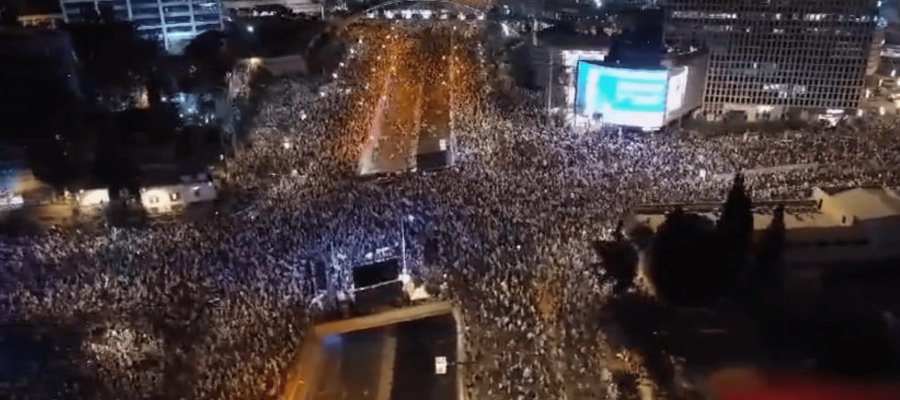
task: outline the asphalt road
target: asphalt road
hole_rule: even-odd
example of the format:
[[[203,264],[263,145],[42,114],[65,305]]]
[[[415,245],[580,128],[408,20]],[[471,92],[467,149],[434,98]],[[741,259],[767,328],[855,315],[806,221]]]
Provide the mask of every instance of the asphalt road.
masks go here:
[[[449,73],[450,37],[433,34],[417,39],[410,38],[412,48],[401,53],[394,65],[396,69],[391,75],[384,95],[386,100],[377,106],[370,131],[370,142],[364,147],[372,150],[361,153],[360,170],[361,175],[404,172],[409,168],[415,154],[438,151],[439,140],[449,136],[450,126]]]
[[[456,339],[454,321],[450,314],[402,323],[397,328],[397,351],[394,367],[394,377],[390,400],[418,400],[422,399],[439,400],[454,400],[458,398],[456,383],[456,367],[452,365],[456,360]],[[435,374],[435,357],[446,357],[449,365],[445,374]]]
[[[456,341],[454,320],[451,314],[441,315],[382,327],[331,335],[324,338],[322,344],[325,357],[317,392],[313,399],[320,400],[453,400],[457,398],[455,367]],[[444,374],[435,374],[435,357],[444,356],[451,365]]]
[[[456,330],[450,303],[439,302],[393,310],[373,315],[322,324],[315,327],[286,380],[282,400],[383,399],[406,399],[422,393],[430,393],[417,399],[458,399],[455,368],[451,366],[447,375],[434,376],[434,356],[446,356],[451,363],[457,353]]]
[[[425,78],[423,93],[422,123],[418,138],[417,151],[418,155],[447,150],[441,147],[440,141],[444,139],[445,145],[449,146],[451,128],[450,103],[450,86],[451,82],[450,67],[451,63],[450,38],[440,38],[441,40],[424,44],[424,49],[430,56],[431,63],[428,67],[430,74]]]
[[[378,399],[379,387],[386,374],[391,374],[390,369],[383,371],[382,362],[384,354],[388,344],[388,339],[391,334],[389,326],[361,331],[352,332],[326,337],[323,341],[323,347],[325,354],[323,373],[315,399],[320,400],[373,400]]]

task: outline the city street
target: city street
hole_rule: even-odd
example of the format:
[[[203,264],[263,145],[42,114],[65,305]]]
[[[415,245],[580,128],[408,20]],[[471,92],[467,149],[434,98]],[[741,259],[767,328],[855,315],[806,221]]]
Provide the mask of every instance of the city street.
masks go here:
[[[454,367],[449,367],[445,375],[435,376],[434,357],[443,356],[451,363],[456,359],[458,342],[456,336],[455,320],[451,314],[453,308],[449,303],[439,302],[399,309],[371,315],[317,325],[313,330],[317,339],[308,341],[287,378],[282,400],[387,399],[458,399],[457,378]]]
[[[86,205],[110,203],[103,188],[124,189],[148,204],[146,212],[116,205],[101,213],[73,212],[75,203],[49,203],[13,214],[16,226],[44,226],[62,220],[63,226],[0,235],[0,319],[7,327],[0,399],[398,400],[706,399],[707,372],[732,365],[816,373],[896,376],[900,327],[891,295],[898,285],[900,185],[900,114],[868,110],[864,96],[877,25],[874,2],[839,2],[840,10],[819,10],[816,4],[768,4],[692,2],[667,15],[657,9],[619,10],[582,3],[596,18],[537,5],[530,11],[486,3],[475,11],[455,1],[393,2],[343,25],[297,19],[323,28],[312,41],[266,29],[289,19],[279,14],[221,21],[225,44],[210,32],[182,55],[140,54],[118,45],[139,42],[67,23],[57,29],[7,28],[6,55],[20,60],[6,63],[7,103],[36,116],[10,112],[3,126],[26,157],[9,161],[6,197],[21,203],[15,179],[28,166]],[[231,58],[230,32],[272,48],[237,63],[265,66],[283,50],[309,61],[306,75],[212,67]],[[216,194],[199,174],[173,172],[207,168],[192,160],[233,141],[235,150],[218,154]],[[414,295],[387,306],[364,298],[398,293],[401,282]],[[178,127],[203,117],[203,142]],[[54,105],[46,101],[77,88],[83,94]],[[369,276],[364,266],[388,262],[390,271]],[[335,322],[336,315],[364,315],[367,308],[387,311]],[[817,113],[837,121],[834,127],[816,123]],[[178,217],[149,215],[183,207]],[[165,162],[172,176],[151,176]],[[358,290],[388,280],[383,289]]]
[[[390,66],[391,70],[386,80],[385,89],[375,107],[368,137],[360,156],[360,175],[404,172],[411,167],[410,162],[416,154],[430,153],[442,150],[441,140],[447,141],[450,136],[450,95],[449,86],[451,59],[451,37],[444,32],[432,31],[423,31],[420,37],[400,37],[400,44],[389,49],[390,53],[383,55],[391,60]]]

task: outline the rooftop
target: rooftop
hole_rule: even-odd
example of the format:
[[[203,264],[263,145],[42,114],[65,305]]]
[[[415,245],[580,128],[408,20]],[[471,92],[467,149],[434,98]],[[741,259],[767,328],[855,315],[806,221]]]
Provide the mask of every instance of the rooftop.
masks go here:
[[[754,235],[758,240],[773,221],[775,206],[784,205],[785,240],[791,251],[785,256],[789,261],[799,263],[847,263],[900,258],[900,196],[892,188],[872,187],[856,187],[852,188],[816,188],[810,200],[780,202],[754,202],[752,211]],[[722,202],[704,202],[706,203],[650,205],[637,207],[633,210],[629,228],[642,224],[654,231],[666,221],[667,214],[676,208],[716,221],[721,216]]]
[[[895,192],[889,189],[868,187],[856,187],[858,188],[828,189],[819,189],[826,195],[833,206],[833,210],[841,212],[841,215],[851,216],[860,221],[879,219],[900,216],[900,196]]]

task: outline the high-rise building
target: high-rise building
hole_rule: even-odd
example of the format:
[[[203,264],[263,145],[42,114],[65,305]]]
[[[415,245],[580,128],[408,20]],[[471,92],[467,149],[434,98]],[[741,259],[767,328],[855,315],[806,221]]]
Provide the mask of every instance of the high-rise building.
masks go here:
[[[224,7],[232,15],[261,16],[265,16],[265,11],[261,11],[268,7],[279,6],[287,9],[294,14],[317,15],[324,15],[324,4],[315,0],[223,0]]]
[[[133,22],[140,33],[145,37],[159,41],[169,52],[180,53],[190,40],[203,32],[222,29],[222,9],[220,0],[58,0],[66,22],[82,22],[107,10],[112,12],[115,18]]]
[[[745,114],[748,120],[779,119],[785,117],[805,117],[824,112],[855,112],[864,97],[864,84],[869,55],[879,20],[880,0],[666,0],[665,41],[671,47],[708,47],[711,55],[703,112],[708,119],[718,119],[736,112]]]
[[[646,9],[655,8],[660,6],[660,0],[601,0],[602,6],[612,11],[618,10],[641,9]]]

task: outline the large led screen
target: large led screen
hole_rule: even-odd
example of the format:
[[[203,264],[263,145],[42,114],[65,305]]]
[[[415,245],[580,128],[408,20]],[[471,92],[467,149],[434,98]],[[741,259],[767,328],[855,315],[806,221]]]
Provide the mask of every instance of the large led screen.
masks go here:
[[[668,87],[666,111],[668,116],[675,114],[684,106],[684,98],[687,87],[689,72],[689,67],[680,67],[673,70],[668,82]]]
[[[599,111],[599,102],[598,97],[599,81],[602,67],[585,61],[578,61],[577,68],[576,97],[575,102],[576,114],[586,116],[590,116]]]
[[[663,125],[666,110],[668,74],[667,70],[643,70],[606,67],[579,61],[576,97],[576,112],[580,115],[602,119],[603,123],[644,128],[657,128]]]

